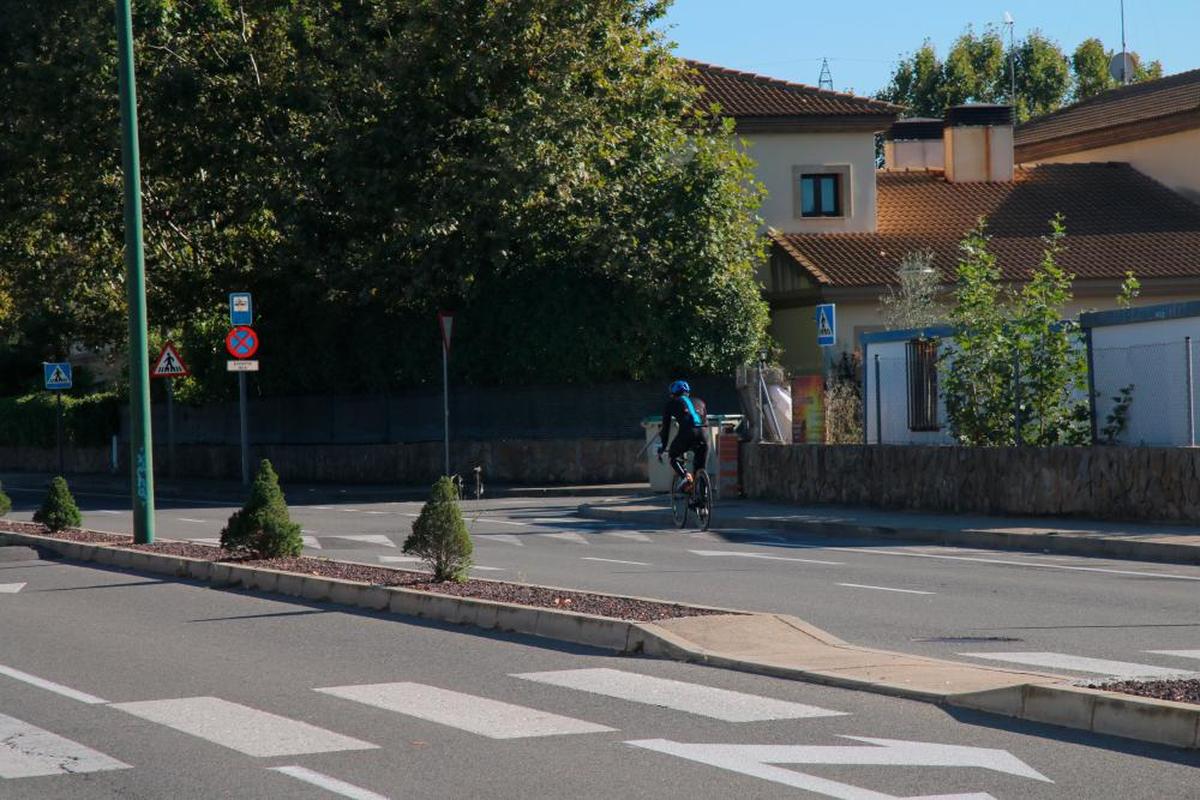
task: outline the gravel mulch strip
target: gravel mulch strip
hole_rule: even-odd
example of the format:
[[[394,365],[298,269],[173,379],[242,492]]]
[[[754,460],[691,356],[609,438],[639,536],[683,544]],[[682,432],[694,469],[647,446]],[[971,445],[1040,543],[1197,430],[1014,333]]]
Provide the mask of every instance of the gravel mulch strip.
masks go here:
[[[161,541],[150,544],[132,544],[132,537],[84,530],[73,530],[50,533],[42,525],[14,522],[0,522],[0,531],[4,529],[74,541],[116,545],[122,548],[180,557],[223,562],[383,586],[398,587],[441,594],[544,608],[552,608],[624,620],[647,622],[681,617],[723,614],[727,612],[681,605],[487,580],[469,579],[463,583],[434,583],[427,572],[392,568],[306,557],[253,560],[238,556],[216,546],[174,541]]]
[[[1088,688],[1097,689],[1184,703],[1188,703],[1200,705],[1200,678],[1189,678],[1187,679],[1144,681],[1129,680],[1102,684],[1089,684]]]

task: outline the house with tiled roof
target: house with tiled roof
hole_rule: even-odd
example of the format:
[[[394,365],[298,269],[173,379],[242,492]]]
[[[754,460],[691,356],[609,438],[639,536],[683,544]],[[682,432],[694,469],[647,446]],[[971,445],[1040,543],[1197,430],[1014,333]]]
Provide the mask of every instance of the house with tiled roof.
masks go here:
[[[1100,93],[1081,102],[1018,126],[1015,133],[1015,158],[1018,163],[1071,163],[1117,161],[1127,163],[1172,189],[1200,202],[1200,70],[1193,70],[1151,81],[1125,86]]]
[[[987,219],[993,248],[1006,277],[1018,283],[1040,259],[1051,217],[1062,214],[1069,239],[1059,262],[1075,275],[1075,305],[1067,311],[1111,308],[1127,270],[1139,276],[1147,300],[1200,299],[1200,206],[1127,160],[1079,163],[1018,163],[1011,109],[1006,106],[972,105],[950,108],[943,119],[895,119],[901,109],[885,103],[695,63],[695,79],[724,113],[732,116],[769,194],[762,211],[772,245],[761,275],[772,318],[771,334],[784,346],[784,365],[797,373],[821,371],[830,357],[855,349],[861,334],[882,328],[879,299],[896,280],[896,270],[906,253],[932,251],[935,267],[948,285],[953,279],[960,241],[982,216]],[[837,346],[824,352],[816,346],[815,305],[837,303]],[[885,170],[875,168],[875,132],[885,133]]]

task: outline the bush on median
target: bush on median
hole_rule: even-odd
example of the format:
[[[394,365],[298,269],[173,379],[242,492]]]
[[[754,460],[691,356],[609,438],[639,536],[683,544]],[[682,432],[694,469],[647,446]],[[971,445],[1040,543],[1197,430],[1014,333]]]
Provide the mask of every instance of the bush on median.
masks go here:
[[[278,477],[269,461],[263,458],[251,490],[250,496],[243,508],[233,514],[220,535],[220,545],[229,551],[258,558],[274,558],[300,555],[303,547],[300,526],[290,520],[285,498],[278,482]]]
[[[82,522],[81,513],[68,487],[66,480],[61,476],[56,476],[51,482],[46,496],[41,506],[33,517],[33,522],[43,524],[51,531],[60,531],[68,528],[79,527]]]
[[[11,509],[12,505],[11,500],[7,494],[3,490],[2,484],[0,484],[0,517],[7,515]]]
[[[473,544],[458,506],[456,489],[450,478],[442,477],[433,486],[430,500],[424,506],[402,548],[404,553],[413,554],[421,558],[433,571],[435,582],[447,581],[464,582],[467,578],[467,572],[472,564]]]

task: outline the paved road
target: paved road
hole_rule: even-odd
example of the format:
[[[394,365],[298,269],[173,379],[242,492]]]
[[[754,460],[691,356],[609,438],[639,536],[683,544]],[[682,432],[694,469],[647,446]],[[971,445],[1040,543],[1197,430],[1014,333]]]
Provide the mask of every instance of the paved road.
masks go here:
[[[780,537],[779,531],[743,529],[704,533],[630,529],[573,515],[579,499],[507,499],[464,503],[476,545],[476,575],[741,608],[792,613],[857,644],[1000,665],[1033,667],[1090,678],[1109,676],[1176,676],[1200,670],[1200,622],[1196,617],[1200,567],[941,547]],[[378,492],[361,495],[333,490],[313,500],[292,496],[292,513],[304,527],[308,552],[333,558],[410,567],[400,547],[421,504],[383,501]],[[214,541],[233,507],[227,500],[162,499],[158,521],[159,537]],[[80,494],[88,526],[128,532],[129,518],[121,496]],[[27,518],[39,495],[10,480],[17,518]]]
[[[107,798],[257,798],[334,799],[691,797],[892,799],[938,796],[946,800],[1078,798],[1121,800],[1195,798],[1200,755],[968,713],[953,714],[925,704],[665,661],[615,657],[593,650],[295,603],[66,563],[0,563],[0,585],[24,584],[19,591],[0,593],[0,795],[8,800],[103,800]]]

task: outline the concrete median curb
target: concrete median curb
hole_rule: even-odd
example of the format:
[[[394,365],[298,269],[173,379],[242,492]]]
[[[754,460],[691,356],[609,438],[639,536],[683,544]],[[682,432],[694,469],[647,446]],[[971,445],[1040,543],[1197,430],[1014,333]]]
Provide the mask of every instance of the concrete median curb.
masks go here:
[[[631,654],[638,654],[915,700],[1182,748],[1200,749],[1200,706],[1076,687],[1065,677],[944,661],[853,646],[795,617],[698,606],[725,613],[647,623],[393,587],[133,550],[121,546],[73,542],[40,535],[0,531],[0,544],[24,545],[71,559],[206,583],[215,588],[232,588],[473,627],[517,633]]]
[[[1047,533],[1015,531],[963,530],[844,523],[826,520],[808,520],[729,514],[718,508],[714,513],[715,531],[724,528],[764,528],[776,531],[850,539],[908,540],[925,543],[996,550],[1012,550],[1176,564],[1200,564],[1200,545],[1107,536],[1101,534]],[[589,503],[580,505],[576,513],[587,518],[644,526],[673,527],[669,510],[644,508],[630,509]]]

